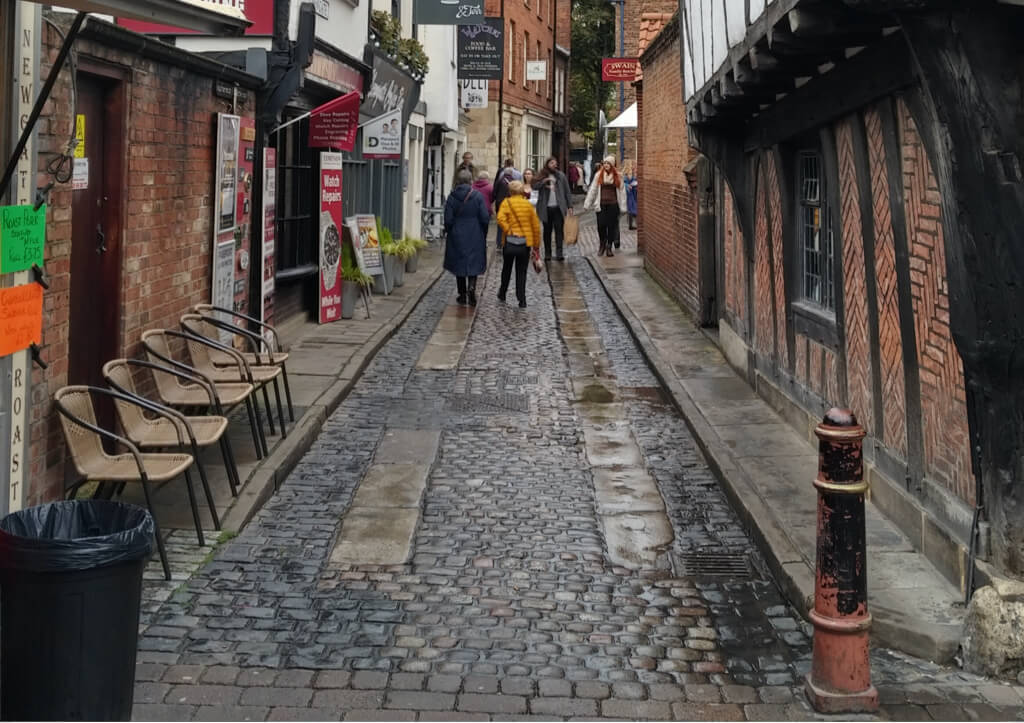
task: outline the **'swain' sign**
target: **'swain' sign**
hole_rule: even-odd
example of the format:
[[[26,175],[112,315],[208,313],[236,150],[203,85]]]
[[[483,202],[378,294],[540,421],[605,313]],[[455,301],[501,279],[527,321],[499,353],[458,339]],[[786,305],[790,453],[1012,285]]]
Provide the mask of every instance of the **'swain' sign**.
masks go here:
[[[602,61],[602,81],[632,81],[636,79],[639,62],[637,58],[604,58]]]

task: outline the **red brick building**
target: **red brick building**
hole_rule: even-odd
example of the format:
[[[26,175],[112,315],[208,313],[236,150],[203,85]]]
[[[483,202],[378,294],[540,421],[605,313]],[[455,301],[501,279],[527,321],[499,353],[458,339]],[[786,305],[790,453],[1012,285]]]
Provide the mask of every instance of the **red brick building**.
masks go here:
[[[539,168],[551,154],[566,160],[568,132],[568,79],[570,50],[570,0],[505,0],[504,77],[501,81],[489,81],[489,107],[468,111],[470,122],[467,129],[468,149],[473,152],[482,168],[496,170],[499,166],[499,145],[502,158],[512,158],[518,168]],[[527,64],[532,61],[544,61],[546,70],[544,80],[527,80]],[[500,0],[486,0],[485,11],[488,17],[501,16]],[[499,142],[499,104],[501,137]]]
[[[1016,165],[979,168],[977,119],[960,115],[959,81],[946,73],[959,63],[974,70],[969,87],[997,87],[993,54],[1015,63],[1021,54],[1003,28],[1020,21],[1020,10],[998,6],[972,16],[950,11],[884,17],[835,4],[826,22],[801,10],[801,2],[775,3],[746,18],[743,3],[720,0],[724,13],[690,3],[687,23],[673,18],[641,52],[639,242],[649,272],[702,323],[717,326],[720,343],[729,360],[782,415],[806,434],[830,406],[849,406],[869,433],[864,452],[872,499],[955,585],[966,587],[976,556],[989,557],[995,571],[1024,571],[1018,487],[997,481],[1017,478],[1021,450],[1014,421],[998,426],[992,414],[1018,395],[1016,377],[992,369],[1010,363],[1005,344],[1017,338],[1016,323],[993,298],[1018,308],[1009,218],[1018,218]],[[977,99],[982,114],[1012,128],[1003,111]],[[988,206],[979,189],[1007,189],[1004,199],[995,191],[990,203],[1007,204],[1001,213]],[[954,161],[974,177],[975,191],[951,173]],[[978,438],[981,466],[972,469],[971,436]],[[1010,133],[994,148],[1016,148],[1020,138]],[[939,33],[938,49],[926,38],[925,27]],[[952,26],[964,47],[948,46]],[[982,53],[984,30],[994,47]]]
[[[88,161],[87,186],[74,191],[71,183],[58,183],[49,194],[44,265],[50,286],[44,295],[43,334],[40,356],[50,365],[45,371],[34,365],[31,392],[30,451],[25,506],[63,498],[66,472],[64,439],[52,401],[53,393],[66,384],[106,385],[99,374],[103,362],[119,357],[139,357],[141,332],[153,328],[178,328],[180,316],[193,304],[210,301],[214,209],[211,205],[218,112],[239,114],[243,130],[253,118],[259,79],[208,59],[138,35],[102,21],[87,20],[77,41],[77,113],[84,118],[84,156]],[[63,71],[42,116],[38,136],[40,173],[38,186],[45,187],[51,178],[42,172],[54,156],[65,150],[72,127],[71,73]],[[43,29],[41,74],[48,73],[62,41],[55,30],[48,25]],[[235,268],[236,280],[248,286],[243,268]],[[66,24],[70,16],[54,15],[55,22]]]

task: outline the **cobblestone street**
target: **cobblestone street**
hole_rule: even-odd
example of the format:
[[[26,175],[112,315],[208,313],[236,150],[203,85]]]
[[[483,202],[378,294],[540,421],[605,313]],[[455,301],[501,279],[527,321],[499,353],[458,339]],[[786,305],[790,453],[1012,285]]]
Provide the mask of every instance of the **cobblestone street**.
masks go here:
[[[417,363],[455,298],[453,278],[444,275],[368,368],[288,479],[245,529],[202,558],[205,549],[180,558],[174,587],[147,582],[135,699],[135,718],[153,720],[395,720],[640,719],[769,720],[814,718],[801,692],[810,657],[809,630],[785,602],[675,408],[666,397],[582,252],[597,248],[592,218],[583,224],[581,243],[542,275],[530,274],[525,311],[495,299],[500,260],[492,262],[462,355],[452,370]],[[872,661],[886,719],[1020,719],[1023,702],[1018,689],[876,649]],[[406,520],[413,530],[403,564],[352,564],[335,550],[360,493],[375,467],[419,464],[428,469],[420,498],[394,507],[378,499],[370,531]],[[624,249],[636,249],[633,234],[624,232]]]

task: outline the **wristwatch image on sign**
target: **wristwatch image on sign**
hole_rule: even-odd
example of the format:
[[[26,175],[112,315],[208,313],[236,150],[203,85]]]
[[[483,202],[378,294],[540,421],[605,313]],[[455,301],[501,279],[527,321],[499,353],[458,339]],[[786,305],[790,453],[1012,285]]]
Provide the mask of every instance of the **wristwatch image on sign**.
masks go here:
[[[334,223],[329,212],[321,212],[321,256],[323,265],[321,271],[323,279],[322,284],[325,291],[330,291],[337,284],[338,278],[337,271],[341,254],[341,238],[337,228]]]

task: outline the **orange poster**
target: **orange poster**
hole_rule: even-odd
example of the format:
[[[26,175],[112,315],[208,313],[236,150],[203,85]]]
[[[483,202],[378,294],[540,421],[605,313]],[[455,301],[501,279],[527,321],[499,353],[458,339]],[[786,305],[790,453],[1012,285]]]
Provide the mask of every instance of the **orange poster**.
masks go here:
[[[31,283],[13,287],[0,289],[0,358],[29,347],[32,343],[41,344],[43,288],[39,284]]]

